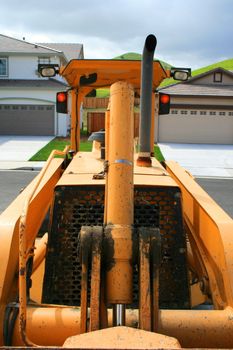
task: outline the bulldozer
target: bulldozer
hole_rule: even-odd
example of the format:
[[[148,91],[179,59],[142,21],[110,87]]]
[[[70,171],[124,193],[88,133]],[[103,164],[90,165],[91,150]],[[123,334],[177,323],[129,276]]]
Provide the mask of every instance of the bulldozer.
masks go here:
[[[0,216],[0,347],[14,349],[27,347],[89,349],[143,349],[216,348],[233,348],[233,221],[197,183],[192,175],[174,161],[160,162],[153,157],[155,93],[162,80],[171,77],[182,80],[187,79],[190,74],[188,69],[164,69],[159,61],[154,60],[156,37],[151,34],[146,38],[141,61],[99,60],[72,60],[65,66],[46,65],[39,67],[42,76],[51,77],[58,73],[65,79],[69,87],[59,101],[64,109],[69,111],[71,116],[71,145],[62,151],[54,150],[39,174],[16,198]],[[100,87],[110,87],[110,101],[105,117],[105,130],[92,135],[93,147],[92,152],[80,152],[80,107],[85,96]],[[140,96],[140,130],[137,150],[134,143],[134,96]],[[49,226],[43,231],[43,224],[49,215]]]

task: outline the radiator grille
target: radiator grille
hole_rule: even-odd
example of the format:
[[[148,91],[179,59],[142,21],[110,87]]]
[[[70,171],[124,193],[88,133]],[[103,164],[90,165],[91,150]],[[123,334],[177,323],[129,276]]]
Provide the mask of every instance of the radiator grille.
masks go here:
[[[43,290],[43,302],[55,304],[74,305],[80,305],[80,277],[79,242],[79,233],[81,226],[94,225],[102,225],[104,212],[104,188],[101,186],[68,186],[56,188],[53,212],[50,229]],[[135,187],[134,200],[134,227],[147,226],[160,228],[162,245],[162,262],[160,272],[160,288],[159,292],[160,308],[189,308],[189,293],[186,264],[186,249],[185,236],[183,230],[181,211],[180,192],[178,188],[150,187],[142,187]],[[137,264],[134,267],[134,305],[137,305],[138,295],[138,287]]]

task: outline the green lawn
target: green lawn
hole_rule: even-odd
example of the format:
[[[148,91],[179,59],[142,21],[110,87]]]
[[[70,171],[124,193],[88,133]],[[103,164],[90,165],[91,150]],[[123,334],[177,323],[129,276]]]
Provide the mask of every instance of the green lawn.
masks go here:
[[[28,160],[33,161],[46,161],[48,158],[50,154],[54,149],[59,150],[64,150],[65,147],[70,144],[70,140],[65,138],[55,138],[51,141],[44,147],[40,150],[33,156]],[[87,141],[86,139],[82,139],[80,145],[80,151],[86,152],[91,151],[92,147],[92,142]],[[164,158],[161,152],[161,151],[157,145],[155,145],[154,148],[155,158],[156,158],[160,161],[164,161]]]
[[[40,150],[28,160],[33,161],[46,161],[51,153],[54,149],[63,151],[66,146],[69,145],[70,145],[70,140],[65,138],[54,138],[54,139],[50,141],[47,145]],[[80,151],[91,151],[92,147],[92,142],[86,141],[88,140],[83,139],[80,143]]]

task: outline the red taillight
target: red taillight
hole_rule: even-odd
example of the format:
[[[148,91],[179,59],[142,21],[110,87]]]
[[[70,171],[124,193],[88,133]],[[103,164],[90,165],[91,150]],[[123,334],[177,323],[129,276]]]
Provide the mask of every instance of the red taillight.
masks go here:
[[[170,96],[165,94],[164,94],[160,96],[160,102],[164,104],[166,104],[170,102]]]
[[[68,92],[66,91],[60,91],[62,92],[58,92],[56,96],[56,109],[58,113],[62,113],[65,114],[67,113],[68,99]]]
[[[162,93],[159,93],[159,114],[161,115],[165,114],[169,114],[170,110],[170,95]]]
[[[57,95],[57,101],[61,103],[66,101],[67,99],[67,94],[63,92],[59,93]]]

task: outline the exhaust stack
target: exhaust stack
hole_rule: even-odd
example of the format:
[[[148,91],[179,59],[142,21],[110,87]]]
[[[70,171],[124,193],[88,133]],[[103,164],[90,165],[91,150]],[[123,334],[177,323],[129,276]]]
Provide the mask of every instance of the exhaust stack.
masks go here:
[[[146,37],[144,48],[143,51],[141,71],[141,90],[140,113],[139,140],[139,153],[137,161],[138,166],[151,167],[151,159],[150,155],[151,151],[150,137],[151,133],[151,115],[152,107],[151,109],[152,101],[152,88],[153,66],[153,62],[154,52],[156,47],[157,41],[156,37],[151,34]]]

